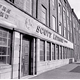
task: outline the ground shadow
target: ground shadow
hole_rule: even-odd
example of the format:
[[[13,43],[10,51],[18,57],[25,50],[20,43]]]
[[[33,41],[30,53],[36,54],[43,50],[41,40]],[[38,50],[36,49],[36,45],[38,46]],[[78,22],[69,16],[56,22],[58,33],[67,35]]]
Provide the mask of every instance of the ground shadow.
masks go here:
[[[76,64],[80,64],[80,63],[76,63]]]
[[[77,67],[70,71],[71,72],[80,73],[80,66],[77,66]]]

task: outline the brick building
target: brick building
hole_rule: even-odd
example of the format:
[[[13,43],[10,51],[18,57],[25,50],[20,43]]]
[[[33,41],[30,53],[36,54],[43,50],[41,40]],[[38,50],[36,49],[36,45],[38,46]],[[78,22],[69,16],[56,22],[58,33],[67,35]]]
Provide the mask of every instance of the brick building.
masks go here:
[[[20,78],[31,75],[37,75],[46,71],[68,64],[78,60],[80,58],[79,49],[80,44],[78,44],[78,42],[80,43],[80,25],[79,21],[74,12],[71,8],[67,0],[0,0],[0,78],[4,79],[9,78]]]

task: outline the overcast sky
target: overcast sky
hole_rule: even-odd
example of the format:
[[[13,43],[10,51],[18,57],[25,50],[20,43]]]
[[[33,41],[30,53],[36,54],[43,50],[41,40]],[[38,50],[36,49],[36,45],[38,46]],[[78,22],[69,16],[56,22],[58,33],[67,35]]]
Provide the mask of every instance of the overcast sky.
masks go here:
[[[76,14],[79,20],[80,18],[80,0],[68,0],[70,4],[71,8],[73,8],[75,13],[76,13]]]

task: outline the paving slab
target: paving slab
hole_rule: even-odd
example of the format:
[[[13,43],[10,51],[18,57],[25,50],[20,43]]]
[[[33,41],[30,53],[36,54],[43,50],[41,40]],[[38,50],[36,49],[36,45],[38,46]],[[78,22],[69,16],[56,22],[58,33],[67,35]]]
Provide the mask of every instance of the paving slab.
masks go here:
[[[70,64],[68,64],[64,66],[51,70],[43,73],[34,77],[30,78],[31,79],[80,79],[80,61]]]

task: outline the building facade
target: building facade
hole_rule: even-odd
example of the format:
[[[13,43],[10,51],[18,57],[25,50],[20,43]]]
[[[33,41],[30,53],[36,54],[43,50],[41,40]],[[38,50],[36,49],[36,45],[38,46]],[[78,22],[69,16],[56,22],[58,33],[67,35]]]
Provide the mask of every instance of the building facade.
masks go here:
[[[72,16],[73,22],[72,20],[73,24],[72,22],[73,26],[73,36],[74,40],[73,38],[74,42],[73,40],[74,44],[74,58],[76,62],[80,57],[79,51],[80,47],[80,43],[79,45],[80,41],[79,38],[80,32],[79,34],[80,27],[80,23],[73,9],[72,10]]]
[[[12,78],[22,78],[26,76],[33,75],[37,75],[46,71],[57,68],[58,67],[71,63],[79,59],[79,48],[80,44],[77,43],[80,41],[80,34],[79,27],[80,25],[78,19],[75,15],[75,14],[71,8],[67,0],[0,0],[0,77],[1,79]],[[75,24],[75,30],[74,28],[73,24],[74,26]],[[75,41],[75,40],[77,40],[76,44]],[[77,36],[73,35],[76,34]],[[76,29],[76,33],[75,31]]]

